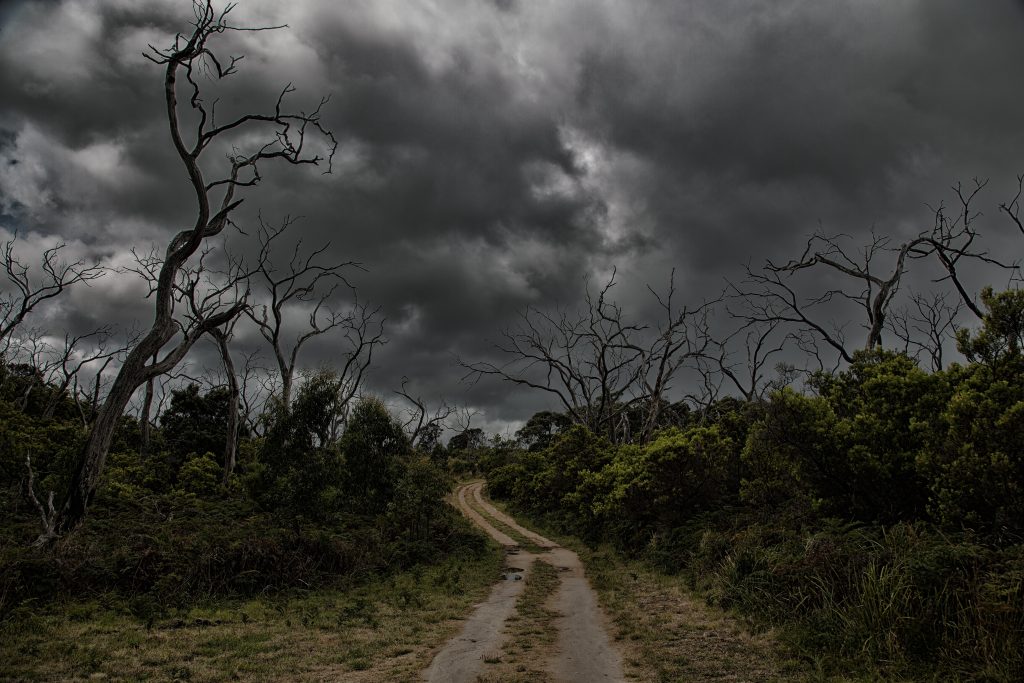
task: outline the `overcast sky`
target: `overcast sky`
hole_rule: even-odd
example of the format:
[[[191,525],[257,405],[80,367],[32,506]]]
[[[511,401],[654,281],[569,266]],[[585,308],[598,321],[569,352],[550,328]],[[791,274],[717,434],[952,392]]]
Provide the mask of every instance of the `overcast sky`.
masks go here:
[[[452,358],[492,358],[490,343],[524,306],[574,305],[588,276],[599,280],[618,267],[620,298],[639,311],[645,286],[663,284],[672,268],[688,300],[712,296],[748,262],[799,254],[805,235],[817,227],[864,236],[871,228],[899,239],[930,226],[929,204],[949,199],[950,184],[977,176],[992,181],[977,207],[993,218],[991,238],[999,245],[997,205],[1011,197],[1024,162],[1024,2],[1007,0],[687,0],[656,2],[644,0],[355,0],[344,2],[242,0],[232,14],[239,25],[289,25],[278,31],[226,36],[222,51],[247,56],[222,96],[224,108],[265,109],[289,81],[297,87],[293,102],[307,109],[329,93],[324,119],[340,143],[332,176],[305,169],[270,169],[258,192],[248,192],[238,222],[251,225],[257,211],[273,223],[291,213],[307,245],[329,242],[335,258],[363,262],[368,272],[353,275],[363,298],[383,307],[389,340],[368,382],[374,391],[387,394],[405,375],[425,398],[443,395],[481,410],[483,425],[519,421],[544,405],[542,398],[499,383],[482,383],[468,391]],[[161,68],[142,58],[147,43],[166,48],[175,31],[187,31],[192,8],[186,0],[42,0],[0,5],[0,227],[22,232],[27,246],[61,238],[76,252],[126,264],[131,246],[146,248],[191,223],[194,209],[184,171],[172,152],[163,109]],[[137,282],[127,276],[110,276],[50,307],[36,322],[60,329],[150,316]],[[309,348],[304,366],[330,360],[329,344]]]

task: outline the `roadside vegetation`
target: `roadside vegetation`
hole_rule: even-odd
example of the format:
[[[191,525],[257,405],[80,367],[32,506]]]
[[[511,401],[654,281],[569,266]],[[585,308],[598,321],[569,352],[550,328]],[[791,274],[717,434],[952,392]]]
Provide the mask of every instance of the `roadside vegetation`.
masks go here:
[[[339,142],[320,117],[327,100],[292,108],[293,86],[284,85],[271,109],[240,101],[238,118],[214,125],[214,105],[241,58],[215,52],[225,32],[271,30],[232,23],[232,8],[198,0],[191,27],[146,55],[162,68],[169,141],[196,197],[194,221],[160,245],[138,246],[128,266],[69,261],[62,243],[25,258],[16,232],[0,248],[0,680],[103,678],[164,680],[285,679],[407,680],[415,678],[471,605],[497,579],[505,557],[445,501],[457,477],[485,475],[491,495],[548,528],[573,536],[627,648],[632,674],[644,680],[712,679],[722,671],[750,680],[783,680],[810,670],[820,679],[948,680],[1002,683],[1024,680],[1024,298],[1018,262],[996,258],[982,246],[973,203],[988,181],[954,187],[956,212],[937,206],[930,227],[901,241],[873,232],[867,245],[818,231],[796,259],[752,269],[709,300],[681,303],[674,272],[634,315],[613,300],[616,272],[596,288],[588,281],[577,310],[526,308],[487,358],[457,361],[467,382],[497,380],[542,393],[557,409],[535,414],[513,438],[492,437],[468,425],[472,411],[423,402],[407,378],[395,392],[409,410],[400,420],[363,380],[385,338],[384,312],[362,299],[349,277],[359,264],[327,261],[328,244],[305,247],[286,216],[277,227],[237,211],[270,165],[328,171]],[[57,296],[107,275],[141,280],[154,314],[148,328],[49,331],[30,327]],[[510,628],[515,637],[486,679],[544,680],[537,654],[553,643],[555,569],[538,563]],[[215,342],[220,368],[189,379],[183,368],[201,340]],[[301,348],[313,339],[331,349],[335,366],[302,373]],[[1022,235],[1023,174],[1014,197],[997,208]],[[235,343],[238,337],[262,338],[277,368],[261,368],[257,350]],[[541,550],[521,533],[495,519],[495,526],[529,550]],[[849,339],[856,317],[866,334],[860,347]],[[1007,291],[969,286],[982,275]],[[911,292],[910,282],[937,284],[935,292]],[[440,436],[456,422],[461,429],[444,446]]]
[[[563,532],[573,534],[595,547],[603,543],[677,579],[713,604],[747,616],[758,628],[774,628],[785,644],[823,676],[849,674],[868,678],[930,680],[1015,681],[1024,677],[1024,465],[1019,451],[1024,439],[1024,297],[1013,291],[985,296],[986,314],[981,329],[959,333],[957,346],[968,362],[929,372],[902,354],[880,350],[857,352],[846,370],[812,375],[803,392],[783,387],[761,401],[718,400],[643,443],[615,443],[586,429],[539,416],[551,428],[525,448],[503,443],[476,452],[491,495]],[[606,581],[599,555],[589,555],[598,587]]]
[[[222,482],[222,452],[226,415],[224,392],[201,393],[191,386],[175,391],[145,456],[140,456],[140,429],[135,419],[123,419],[88,525],[52,544],[35,548],[39,516],[25,493],[31,464],[34,491],[60,490],[85,431],[72,399],[60,396],[52,418],[41,416],[56,387],[36,384],[23,408],[15,402],[33,379],[8,366],[0,379],[0,491],[4,512],[0,529],[0,676],[20,680],[69,678],[97,673],[119,678],[223,680],[236,674],[244,678],[313,677],[324,671],[419,671],[429,662],[429,651],[450,636],[463,612],[494,583],[502,557],[444,501],[453,480],[425,453],[411,445],[401,426],[375,398],[355,403],[341,437],[322,439],[340,415],[322,408],[336,384],[330,372],[310,375],[299,385],[291,407],[268,414],[265,436],[242,438],[238,465],[226,484]]]

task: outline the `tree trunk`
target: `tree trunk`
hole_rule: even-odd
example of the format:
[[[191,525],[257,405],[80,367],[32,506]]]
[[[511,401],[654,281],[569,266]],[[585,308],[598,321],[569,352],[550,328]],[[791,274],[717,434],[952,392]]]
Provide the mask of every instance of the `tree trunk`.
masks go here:
[[[282,405],[287,409],[290,405],[290,400],[293,378],[293,368],[286,368],[282,366],[281,370],[282,384]]]
[[[58,388],[54,389],[51,386],[51,392],[42,415],[43,419],[50,419],[54,417],[57,405],[64,396],[66,390],[69,382],[64,381]]]
[[[84,518],[98,486],[110,445],[119,422],[136,389],[150,378],[145,364],[149,357],[157,354],[174,332],[173,324],[169,321],[162,324],[156,322],[151,330],[127,356],[103,404],[99,409],[70,484],[55,527],[59,536],[76,528]]]
[[[223,484],[227,484],[236,464],[237,458],[238,437],[240,420],[239,412],[240,392],[236,373],[228,345],[228,337],[221,329],[211,331],[219,347],[227,378],[229,390],[229,405],[228,409],[226,441],[223,461]]]
[[[147,380],[144,400],[140,417],[140,428],[141,432],[140,445],[140,458],[144,459],[149,455],[152,427],[151,419],[152,405],[154,398],[154,388],[155,378],[152,377]]]

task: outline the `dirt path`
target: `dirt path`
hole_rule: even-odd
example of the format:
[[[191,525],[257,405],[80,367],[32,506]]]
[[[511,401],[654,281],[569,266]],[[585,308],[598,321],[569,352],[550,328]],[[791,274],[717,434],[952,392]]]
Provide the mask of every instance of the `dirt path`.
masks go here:
[[[424,680],[433,683],[473,683],[491,662],[498,662],[507,638],[506,621],[515,614],[515,603],[529,577],[530,566],[538,559],[555,567],[560,573],[560,584],[549,605],[559,615],[555,621],[559,637],[543,668],[559,683],[624,682],[621,658],[608,636],[605,617],[598,606],[596,595],[585,578],[582,564],[576,554],[522,526],[489,503],[482,495],[483,482],[473,482],[459,487],[456,498],[459,509],[473,522],[506,548],[510,564],[524,580],[503,580],[498,583],[486,601],[477,606],[460,633],[441,650],[424,673]],[[510,534],[498,529],[497,524],[540,549],[535,553],[523,552]]]

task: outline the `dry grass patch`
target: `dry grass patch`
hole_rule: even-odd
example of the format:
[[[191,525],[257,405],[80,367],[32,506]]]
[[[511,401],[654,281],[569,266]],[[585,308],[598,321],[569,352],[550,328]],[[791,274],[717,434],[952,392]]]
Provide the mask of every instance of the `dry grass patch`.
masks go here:
[[[591,550],[574,538],[554,534],[544,528],[541,533],[578,553],[585,568],[586,574],[612,624],[612,635],[622,651],[624,672],[630,680],[664,683],[683,681],[697,683],[710,682],[761,683],[814,680],[805,665],[793,658],[771,632],[755,633],[750,624],[732,615],[710,606],[686,589],[678,577],[667,576],[637,561],[629,561],[610,549]],[[508,513],[507,506],[491,500],[496,507]]]
[[[717,609],[708,606],[683,588],[678,579],[662,575],[634,562],[627,562],[610,553],[581,550],[580,554],[588,569],[588,575],[614,625],[614,636],[623,649],[625,670],[628,677],[645,681],[688,681],[757,682],[805,680],[805,676],[797,665],[790,661],[770,633],[755,634],[741,621]]]
[[[485,596],[504,562],[504,554],[495,548],[483,557],[454,560],[428,568],[418,568],[348,589],[328,589],[242,601],[227,601],[171,611],[156,618],[133,617],[127,604],[114,598],[56,606],[34,615],[25,608],[0,627],[0,681],[63,681],[86,680],[151,681],[272,681],[276,680],[377,682],[416,681],[437,648],[454,634],[471,606]]]

